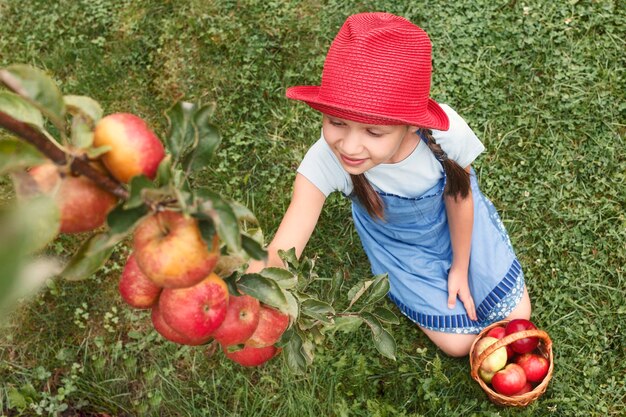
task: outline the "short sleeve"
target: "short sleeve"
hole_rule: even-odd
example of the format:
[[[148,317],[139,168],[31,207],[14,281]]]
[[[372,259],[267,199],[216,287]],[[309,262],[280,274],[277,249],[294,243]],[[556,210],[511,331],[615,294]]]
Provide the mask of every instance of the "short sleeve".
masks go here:
[[[308,151],[298,167],[297,172],[301,174],[317,187],[326,197],[334,191],[340,191],[348,196],[352,191],[352,184],[348,174],[342,167],[323,137],[321,137]]]
[[[442,149],[448,156],[448,157],[456,162],[464,168],[470,165],[485,149],[485,147],[464,119],[451,108],[447,105],[441,103],[441,106],[448,116],[451,125],[447,131],[443,131],[433,130],[433,136]]]

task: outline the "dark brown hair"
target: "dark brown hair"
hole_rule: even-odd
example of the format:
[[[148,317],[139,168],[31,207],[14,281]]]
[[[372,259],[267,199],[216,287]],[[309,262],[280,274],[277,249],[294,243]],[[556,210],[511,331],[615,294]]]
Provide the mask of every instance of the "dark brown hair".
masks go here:
[[[426,142],[429,148],[434,155],[442,164],[447,178],[446,180],[445,195],[452,196],[456,199],[459,195],[463,198],[468,197],[470,190],[470,178],[468,172],[454,161],[449,159],[447,155],[436,142],[432,135],[432,131],[427,129],[420,129],[421,135],[426,138]],[[350,174],[353,185],[353,190],[358,200],[372,217],[384,218],[384,208],[382,200],[369,182],[363,174],[356,175]]]

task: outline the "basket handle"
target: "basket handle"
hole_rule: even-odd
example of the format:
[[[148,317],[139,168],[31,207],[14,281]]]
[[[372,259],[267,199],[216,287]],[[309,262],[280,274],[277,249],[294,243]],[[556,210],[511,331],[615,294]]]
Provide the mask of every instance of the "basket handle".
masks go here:
[[[536,337],[543,340],[548,350],[551,350],[552,341],[549,336],[545,331],[537,329],[533,329],[531,330],[526,330],[512,333],[500,339],[496,342],[488,346],[476,359],[472,364],[471,374],[475,379],[478,375],[478,370],[485,359],[499,348],[506,346],[515,341],[528,337]]]

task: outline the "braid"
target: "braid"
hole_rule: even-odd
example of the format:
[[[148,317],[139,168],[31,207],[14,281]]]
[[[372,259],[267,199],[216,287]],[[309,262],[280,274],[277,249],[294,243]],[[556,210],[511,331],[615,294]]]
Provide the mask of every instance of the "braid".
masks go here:
[[[371,217],[378,217],[379,219],[383,219],[384,213],[383,201],[363,174],[355,175],[350,175],[353,185],[354,191],[360,203],[364,206]]]
[[[469,173],[462,167],[454,161],[449,159],[447,155],[436,141],[432,135],[432,131],[428,129],[421,129],[421,133],[426,137],[428,146],[436,158],[442,163],[447,179],[445,191],[445,195],[456,197],[459,195],[463,198],[467,197],[471,189]]]

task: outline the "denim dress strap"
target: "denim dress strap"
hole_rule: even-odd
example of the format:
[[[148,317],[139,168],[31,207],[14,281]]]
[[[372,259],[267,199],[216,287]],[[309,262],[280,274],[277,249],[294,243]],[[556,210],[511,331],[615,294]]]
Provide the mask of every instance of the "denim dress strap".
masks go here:
[[[456,333],[478,333],[489,324],[507,317],[521,299],[524,287],[523,273],[512,247],[506,231],[494,206],[480,191],[473,170],[471,184],[474,207],[474,218],[468,278],[470,289],[475,302],[478,321],[470,320],[462,302],[458,300],[453,310],[447,307],[448,292],[447,282],[452,260],[452,249],[443,193],[445,185],[445,174],[438,184],[418,198],[408,198],[379,192],[384,205],[385,215],[384,220],[372,218],[354,196],[350,196],[355,226],[374,274],[388,273],[390,285],[389,297],[408,318],[425,328],[437,331]]]

